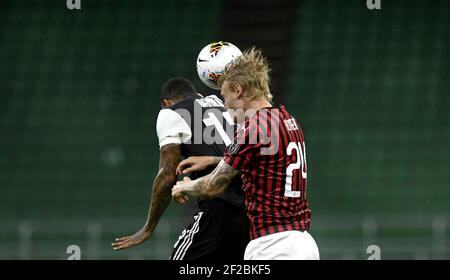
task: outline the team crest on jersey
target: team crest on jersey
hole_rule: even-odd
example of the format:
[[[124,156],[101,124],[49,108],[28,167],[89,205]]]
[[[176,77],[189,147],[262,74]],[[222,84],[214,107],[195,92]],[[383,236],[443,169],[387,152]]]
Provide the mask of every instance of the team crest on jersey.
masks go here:
[[[295,119],[286,119],[288,120],[284,120],[286,126],[289,131],[299,130],[298,129],[298,127],[295,121]]]
[[[232,154],[236,154],[239,150],[240,145],[236,142],[231,143],[228,147],[228,151]]]

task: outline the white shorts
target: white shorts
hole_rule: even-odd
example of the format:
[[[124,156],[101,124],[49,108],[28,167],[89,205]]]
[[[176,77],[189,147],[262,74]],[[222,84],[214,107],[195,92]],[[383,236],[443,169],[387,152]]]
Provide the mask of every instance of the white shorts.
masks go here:
[[[320,259],[318,247],[312,236],[306,231],[286,231],[267,235],[250,241],[245,250],[244,260],[318,260]]]

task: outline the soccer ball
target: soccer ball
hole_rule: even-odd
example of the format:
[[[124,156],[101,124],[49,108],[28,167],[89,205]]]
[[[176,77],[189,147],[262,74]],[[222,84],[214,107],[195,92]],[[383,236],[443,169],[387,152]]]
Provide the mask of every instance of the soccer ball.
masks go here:
[[[220,90],[220,87],[217,82],[220,76],[221,76],[226,65],[232,61],[235,58],[241,55],[243,53],[236,46],[228,42],[219,41],[211,43],[204,47],[200,52],[197,59],[197,72],[199,77],[204,84],[211,88],[216,90]]]

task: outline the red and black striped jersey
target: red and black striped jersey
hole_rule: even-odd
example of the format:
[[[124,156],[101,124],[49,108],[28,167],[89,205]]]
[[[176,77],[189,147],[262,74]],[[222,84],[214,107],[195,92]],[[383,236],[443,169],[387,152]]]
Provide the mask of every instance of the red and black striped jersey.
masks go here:
[[[308,230],[310,225],[310,211],[307,200],[306,191],[307,171],[305,145],[303,133],[299,124],[286,110],[285,106],[275,107],[260,109],[248,120],[239,126],[232,144],[227,147],[223,160],[241,173],[245,195],[245,203],[251,226],[251,239],[253,239],[273,233],[291,230]]]

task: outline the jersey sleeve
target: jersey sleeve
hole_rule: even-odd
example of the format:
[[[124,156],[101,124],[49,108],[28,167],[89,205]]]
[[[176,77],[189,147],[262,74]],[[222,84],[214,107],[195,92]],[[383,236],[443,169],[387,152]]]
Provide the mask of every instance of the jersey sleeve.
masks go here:
[[[168,144],[179,144],[186,143],[191,140],[192,134],[191,130],[189,126],[185,120],[176,112],[170,109],[162,109],[159,113],[156,126],[159,143],[160,148]]]
[[[257,142],[258,126],[252,123],[247,123],[249,124],[244,125],[236,130],[235,137],[234,141],[228,146],[225,151],[223,160],[233,168],[239,171],[246,170],[253,157],[253,159],[257,156],[260,150],[260,143]]]

